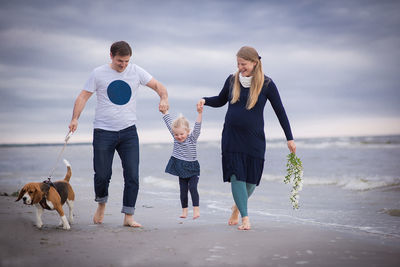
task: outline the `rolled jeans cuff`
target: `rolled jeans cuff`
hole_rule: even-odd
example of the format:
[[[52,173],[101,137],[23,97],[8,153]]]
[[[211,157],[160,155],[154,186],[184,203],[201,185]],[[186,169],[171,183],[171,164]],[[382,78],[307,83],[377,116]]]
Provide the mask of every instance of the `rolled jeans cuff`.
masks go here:
[[[96,202],[101,203],[107,203],[108,197],[109,196],[104,196],[106,197],[96,197],[95,200]]]
[[[123,206],[121,212],[122,213],[133,215],[135,210],[135,207],[131,207]]]

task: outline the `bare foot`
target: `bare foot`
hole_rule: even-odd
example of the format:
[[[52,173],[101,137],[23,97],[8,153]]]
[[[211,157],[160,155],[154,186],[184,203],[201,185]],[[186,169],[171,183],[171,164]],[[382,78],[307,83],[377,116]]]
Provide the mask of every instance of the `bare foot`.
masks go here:
[[[194,206],[193,209],[193,219],[196,219],[200,217],[200,215],[199,206]]]
[[[101,224],[103,222],[105,210],[106,203],[98,203],[98,206],[93,218],[93,223],[96,224]]]
[[[228,222],[229,225],[237,225],[239,221],[239,211],[236,205],[233,205],[232,208],[232,213],[230,218]]]
[[[240,230],[249,230],[251,229],[250,220],[249,222],[249,217],[247,216],[245,217],[243,217],[242,220],[242,225],[241,225],[237,228]]]
[[[181,214],[180,218],[186,218],[188,213],[188,208],[183,208],[182,211],[182,216]]]
[[[134,222],[133,215],[129,214],[125,214],[124,222],[123,225],[126,226],[132,227],[136,228],[141,227],[143,226],[139,223],[135,221]]]

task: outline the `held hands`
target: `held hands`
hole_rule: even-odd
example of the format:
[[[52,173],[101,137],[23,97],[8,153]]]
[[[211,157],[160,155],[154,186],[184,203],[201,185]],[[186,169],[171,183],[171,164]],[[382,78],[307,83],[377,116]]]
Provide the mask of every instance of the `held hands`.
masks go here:
[[[200,115],[203,111],[203,106],[198,104],[196,105],[197,109],[197,111]]]
[[[166,114],[167,113],[169,109],[168,100],[161,100],[159,106],[159,110],[162,114]],[[205,101],[206,100],[202,99],[197,103],[196,108],[197,106],[197,111],[200,115],[203,111],[203,109]]]
[[[161,99],[159,105],[159,110],[162,114],[166,114],[169,109],[168,99]]]
[[[199,110],[201,110],[201,112],[202,112],[205,102],[205,100],[204,99],[200,99],[197,104],[197,111],[200,112]]]
[[[199,105],[199,102],[196,106],[198,114],[196,122],[201,123],[202,121],[202,115],[203,109],[203,105]]]

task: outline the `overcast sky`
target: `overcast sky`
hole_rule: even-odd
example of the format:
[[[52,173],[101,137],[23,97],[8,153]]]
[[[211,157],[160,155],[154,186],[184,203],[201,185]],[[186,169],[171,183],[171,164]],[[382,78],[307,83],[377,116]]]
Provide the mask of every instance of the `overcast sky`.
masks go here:
[[[192,123],[196,118],[195,103],[203,96],[212,96],[218,94],[227,76],[236,71],[236,53],[242,45],[254,46],[261,56],[265,74],[273,79],[277,86],[291,123],[294,137],[370,135],[379,134],[400,134],[400,1],[302,1],[207,0],[203,1],[20,1],[0,1],[0,143],[61,142],[67,133],[74,101],[94,68],[109,61],[109,47],[115,41],[124,40],[131,44],[133,51],[132,61],[145,69],[168,88],[172,114],[184,113]],[[159,139],[168,134],[158,111],[158,96],[151,89],[144,87],[139,92],[138,108],[139,126],[142,140]],[[219,139],[226,107],[218,109],[205,107],[202,140]],[[90,141],[96,97],[92,97],[82,115],[73,141]],[[265,110],[267,138],[285,138],[272,109],[268,103]]]

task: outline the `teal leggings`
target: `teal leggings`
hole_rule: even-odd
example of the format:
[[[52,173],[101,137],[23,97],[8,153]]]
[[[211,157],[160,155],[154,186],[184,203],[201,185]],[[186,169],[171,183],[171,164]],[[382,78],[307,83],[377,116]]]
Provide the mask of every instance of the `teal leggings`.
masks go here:
[[[237,180],[235,175],[231,175],[231,189],[234,200],[237,207],[242,217],[248,216],[247,209],[247,205],[248,199],[254,191],[256,185]]]

